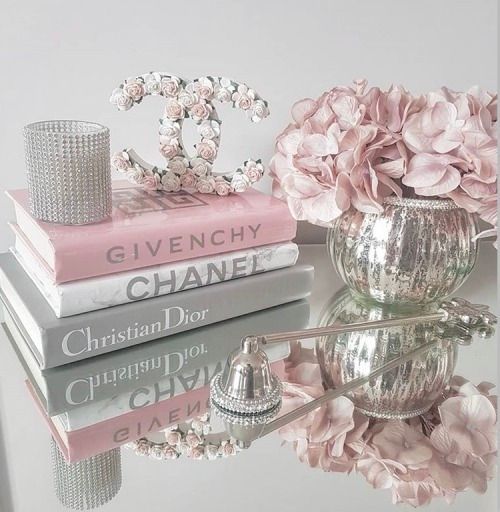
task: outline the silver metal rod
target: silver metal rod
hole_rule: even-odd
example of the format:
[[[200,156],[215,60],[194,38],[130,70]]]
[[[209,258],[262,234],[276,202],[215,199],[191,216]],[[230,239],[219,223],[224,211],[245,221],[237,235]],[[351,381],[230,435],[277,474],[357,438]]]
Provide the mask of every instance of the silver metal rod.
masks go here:
[[[444,320],[446,316],[444,312],[437,312],[426,314],[381,320],[368,321],[346,324],[333,324],[328,326],[288,332],[261,335],[256,337],[259,342],[265,344],[276,343],[286,341],[293,341],[327,335],[348,333],[372,329],[378,329],[427,322],[438,322]]]
[[[326,391],[324,395],[307,403],[288,413],[264,425],[259,437],[262,437],[296,420],[314,410],[323,404],[340,396],[361,386],[370,380],[377,377],[394,368],[426,352],[438,344],[438,339],[426,343],[394,359],[374,370],[369,375],[352,380],[340,387]]]

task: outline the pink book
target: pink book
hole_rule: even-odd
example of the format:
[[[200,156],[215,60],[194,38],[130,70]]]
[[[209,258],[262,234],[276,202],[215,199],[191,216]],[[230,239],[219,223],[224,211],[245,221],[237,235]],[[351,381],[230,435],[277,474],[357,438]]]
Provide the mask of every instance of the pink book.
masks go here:
[[[25,380],[26,385],[37,407],[40,412],[65,458],[68,462],[73,463],[110,450],[149,434],[163,430],[172,425],[182,423],[192,418],[203,415],[209,408],[209,401],[210,389],[209,385],[126,413],[120,416],[115,417],[78,430],[66,432],[59,423],[48,417],[35,389],[29,380]],[[272,371],[282,379],[285,372],[285,360],[280,360],[271,364]]]
[[[225,197],[181,191],[176,193],[147,192],[126,182],[113,182],[113,213],[109,219],[96,224],[81,226],[71,226],[47,223],[34,219],[29,212],[27,189],[6,192],[14,203],[17,223],[24,234],[31,242],[50,270],[56,283],[60,283],[177,261],[292,240],[296,234],[296,221],[291,217],[287,205],[279,200],[253,189],[241,195],[233,195]]]

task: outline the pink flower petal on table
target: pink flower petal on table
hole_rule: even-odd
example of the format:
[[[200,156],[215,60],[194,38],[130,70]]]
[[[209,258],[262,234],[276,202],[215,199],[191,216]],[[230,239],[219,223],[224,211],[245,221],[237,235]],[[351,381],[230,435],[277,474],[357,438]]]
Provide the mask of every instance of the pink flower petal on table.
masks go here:
[[[439,408],[443,426],[447,431],[451,439],[456,442],[460,449],[477,456],[481,456],[496,450],[496,413],[495,409],[489,400],[484,395],[474,395],[466,397],[452,397],[443,402]]]
[[[317,104],[314,100],[309,98],[305,98],[295,103],[292,107],[292,116],[295,122],[300,125],[315,112],[317,108]]]

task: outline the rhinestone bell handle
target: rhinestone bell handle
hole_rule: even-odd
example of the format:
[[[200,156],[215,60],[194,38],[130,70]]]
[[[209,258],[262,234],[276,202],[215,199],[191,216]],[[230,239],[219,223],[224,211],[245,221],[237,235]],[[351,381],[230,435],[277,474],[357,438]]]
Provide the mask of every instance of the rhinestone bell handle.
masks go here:
[[[491,328],[497,323],[497,317],[489,311],[489,307],[485,305],[473,304],[463,298],[454,298],[442,303],[437,311],[432,313],[381,320],[368,321],[345,324],[336,324],[328,326],[295,331],[246,337],[242,341],[242,350],[248,350],[250,345],[256,343],[267,344],[311,338],[327,335],[340,334],[365,330],[386,328],[427,322],[432,323],[452,324],[470,333]]]

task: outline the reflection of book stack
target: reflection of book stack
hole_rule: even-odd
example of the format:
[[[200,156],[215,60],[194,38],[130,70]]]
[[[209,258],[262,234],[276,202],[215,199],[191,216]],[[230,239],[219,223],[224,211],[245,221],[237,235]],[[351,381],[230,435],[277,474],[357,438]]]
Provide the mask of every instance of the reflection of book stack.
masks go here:
[[[16,243],[11,255],[0,255],[0,283],[4,301],[24,332],[41,369],[55,367],[162,337],[300,299],[309,294],[312,282],[312,267],[295,264],[299,250],[290,240],[295,236],[296,224],[284,203],[253,190],[242,196],[218,197],[182,192],[173,194],[149,193],[120,182],[114,189],[114,207],[112,219],[97,224],[82,226],[66,226],[49,224],[33,219],[28,212],[27,190],[9,192],[16,209]]]
[[[91,361],[87,360],[69,366],[40,371],[28,348],[29,344],[10,313],[5,310],[5,328],[29,378],[29,387],[63,453],[71,461],[79,460],[131,441],[148,433],[155,432],[204,413],[207,409],[209,394],[208,384],[213,375],[222,369],[228,353],[237,346],[242,336],[251,332],[295,330],[306,327],[309,316],[309,305],[305,300],[291,303],[237,318],[135,347],[129,350],[116,352]],[[268,347],[268,355],[275,371],[279,373],[289,352],[288,343]],[[106,378],[112,381],[112,386],[104,382]],[[82,386],[75,393],[75,383]]]

